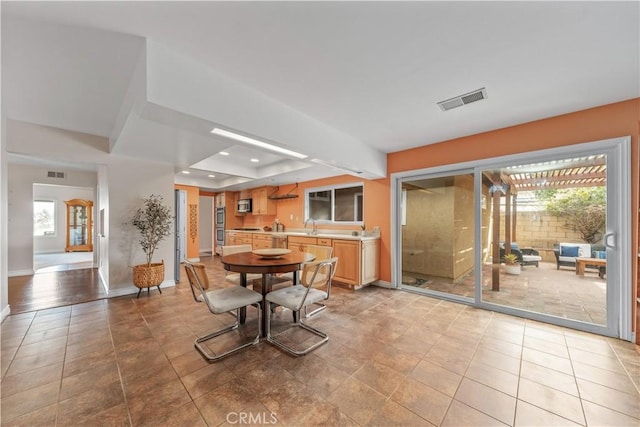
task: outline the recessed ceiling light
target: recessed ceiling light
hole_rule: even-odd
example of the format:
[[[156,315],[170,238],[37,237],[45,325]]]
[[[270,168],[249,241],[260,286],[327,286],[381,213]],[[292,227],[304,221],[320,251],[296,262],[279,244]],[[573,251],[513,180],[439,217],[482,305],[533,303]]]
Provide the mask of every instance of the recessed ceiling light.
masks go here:
[[[250,161],[253,162],[259,162],[259,159],[255,158],[251,158]]]
[[[219,154],[224,156],[228,156],[229,154],[228,152],[224,151],[220,151]]]
[[[184,170],[180,173],[186,174],[190,174],[190,171],[186,170]]]
[[[308,158],[308,156],[285,148],[274,145],[232,132],[217,128],[214,128],[211,133],[229,138],[252,145],[272,151],[302,159]]]
[[[213,174],[209,174],[208,177],[213,178],[216,176]]]

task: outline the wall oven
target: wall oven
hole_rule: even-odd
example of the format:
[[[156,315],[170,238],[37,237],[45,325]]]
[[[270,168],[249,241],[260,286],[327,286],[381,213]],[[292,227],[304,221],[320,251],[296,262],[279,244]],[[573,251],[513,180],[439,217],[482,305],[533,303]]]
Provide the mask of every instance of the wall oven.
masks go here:
[[[220,255],[220,247],[225,244],[225,209],[224,207],[217,207],[215,217],[215,253]]]

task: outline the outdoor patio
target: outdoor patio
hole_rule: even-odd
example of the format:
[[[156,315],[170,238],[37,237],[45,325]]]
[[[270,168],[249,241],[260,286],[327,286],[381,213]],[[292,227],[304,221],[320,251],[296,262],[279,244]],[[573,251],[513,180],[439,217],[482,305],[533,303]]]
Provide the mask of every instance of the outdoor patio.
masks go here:
[[[492,291],[491,286],[491,264],[483,266],[483,301],[494,303],[575,320],[604,325],[606,324],[606,279],[599,279],[597,270],[587,268],[584,278],[576,275],[575,269],[564,267],[557,271],[555,263],[541,262],[539,267],[525,266],[519,276],[505,274],[501,268],[500,281],[500,291]],[[457,284],[443,278],[423,276],[409,273],[418,280],[413,286],[472,298],[474,293],[474,276],[470,274]]]

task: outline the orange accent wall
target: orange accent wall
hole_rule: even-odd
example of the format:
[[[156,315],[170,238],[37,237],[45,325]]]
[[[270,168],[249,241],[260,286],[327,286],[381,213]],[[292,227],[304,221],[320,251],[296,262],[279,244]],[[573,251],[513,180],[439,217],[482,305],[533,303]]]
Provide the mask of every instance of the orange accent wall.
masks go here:
[[[470,161],[564,146],[625,136],[631,136],[631,146],[632,228],[629,232],[633,238],[632,249],[632,297],[638,296],[638,248],[640,238],[638,224],[640,181],[639,174],[640,160],[639,147],[640,125],[640,98],[589,109],[497,130],[394,153],[387,155],[387,165],[388,175],[398,172]],[[381,280],[390,280],[390,272],[391,258],[386,250],[381,257]],[[390,240],[390,211],[386,210],[382,238],[383,248],[388,248]],[[633,315],[636,331],[640,330],[640,316],[634,299],[633,306]],[[390,192],[390,179],[386,178],[387,199]],[[639,343],[640,334],[636,334]]]
[[[199,236],[196,229],[194,240],[192,237],[190,215],[190,205],[196,205],[196,211],[199,216],[199,199],[200,191],[198,187],[179,185],[174,185],[175,190],[182,190],[186,191],[187,195],[186,227],[187,233],[187,253],[186,255],[188,259],[195,259],[199,257]],[[198,220],[196,216],[195,221],[195,225],[197,228]]]

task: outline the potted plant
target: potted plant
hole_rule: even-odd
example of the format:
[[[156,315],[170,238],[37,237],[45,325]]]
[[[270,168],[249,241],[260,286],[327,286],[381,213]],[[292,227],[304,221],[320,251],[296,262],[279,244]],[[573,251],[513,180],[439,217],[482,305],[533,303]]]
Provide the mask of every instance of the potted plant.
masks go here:
[[[505,266],[505,272],[508,274],[519,275],[521,271],[521,266],[518,260],[518,256],[514,253],[509,253],[504,256]]]
[[[137,209],[132,219],[132,223],[138,230],[140,234],[139,244],[146,255],[146,264],[141,264],[133,266],[133,283],[140,289],[138,296],[143,288],[149,288],[156,285],[161,293],[159,285],[164,281],[164,262],[158,263],[152,263],[154,253],[159,243],[171,234],[173,223],[173,219],[170,208],[164,204],[161,196],[152,194],[149,198],[144,199],[142,207]]]

